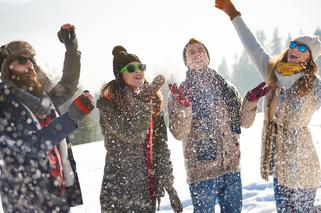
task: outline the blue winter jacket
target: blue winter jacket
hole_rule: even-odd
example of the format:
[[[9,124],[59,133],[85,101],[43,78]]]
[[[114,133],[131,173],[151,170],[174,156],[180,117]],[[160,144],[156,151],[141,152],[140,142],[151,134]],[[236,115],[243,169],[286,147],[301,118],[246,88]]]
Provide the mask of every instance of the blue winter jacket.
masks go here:
[[[76,165],[69,144],[68,153],[69,161],[74,172],[75,178],[74,185],[65,189],[64,193],[61,192],[60,182],[57,178],[52,176],[50,164],[47,152],[64,139],[77,128],[77,124],[66,113],[56,118],[47,126],[40,129],[37,128],[37,122],[32,106],[41,105],[37,97],[27,94],[24,97],[28,96],[28,104],[22,102],[17,98],[12,90],[5,87],[4,83],[0,82],[0,152],[1,160],[0,189],[2,204],[4,212],[68,212],[71,206],[82,204],[82,198],[76,170]],[[66,53],[62,79],[53,87],[47,93],[52,103],[56,106],[63,104],[72,97],[77,89],[80,69],[80,51],[75,55],[71,55]]]

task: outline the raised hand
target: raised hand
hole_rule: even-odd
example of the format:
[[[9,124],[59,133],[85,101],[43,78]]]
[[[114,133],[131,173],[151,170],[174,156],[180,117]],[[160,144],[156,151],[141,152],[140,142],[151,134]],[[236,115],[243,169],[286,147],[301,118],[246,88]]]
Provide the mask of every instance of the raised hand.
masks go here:
[[[168,85],[171,92],[173,96],[179,104],[183,106],[188,107],[190,106],[190,100],[192,93],[191,89],[188,90],[188,95],[185,96],[184,86],[182,83],[179,87],[179,89],[175,83],[174,84],[170,84]]]
[[[165,79],[163,75],[159,75],[155,77],[151,84],[150,84],[148,89],[149,89],[151,93],[156,93],[161,87],[164,84],[165,80]]]
[[[175,213],[179,213],[183,212],[183,206],[180,199],[179,198],[176,191],[173,187],[166,187],[166,191],[168,192],[169,197],[172,208]]]
[[[94,108],[94,97],[90,94],[88,90],[85,90],[82,94],[75,99],[69,106],[67,111],[70,118],[78,124],[80,122],[85,118],[85,116],[89,114]]]
[[[232,2],[229,0],[215,0],[215,7],[225,12],[230,18],[232,20],[236,17],[241,15],[242,14],[238,11],[236,9]]]
[[[148,101],[152,95],[153,96],[159,90],[164,83],[165,81],[165,79],[163,75],[157,75],[159,76],[155,77],[153,81],[148,85],[143,86],[142,90],[138,95],[138,97],[144,99]]]
[[[259,98],[266,95],[270,90],[271,88],[266,82],[262,82],[262,83],[253,89],[248,92],[246,96],[247,100],[254,102],[254,101],[258,101]]]
[[[78,43],[75,32],[75,26],[70,24],[64,24],[60,29],[58,33],[57,34],[60,41],[60,42],[64,43],[64,44],[66,48],[67,52],[73,51],[77,51],[78,47]]]

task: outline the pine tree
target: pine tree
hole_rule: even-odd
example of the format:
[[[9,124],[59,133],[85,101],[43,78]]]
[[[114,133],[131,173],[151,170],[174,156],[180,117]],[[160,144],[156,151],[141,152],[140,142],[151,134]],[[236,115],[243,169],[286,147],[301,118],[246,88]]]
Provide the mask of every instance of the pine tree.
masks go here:
[[[282,46],[281,43],[281,39],[278,34],[278,28],[276,28],[274,32],[272,41],[271,42],[271,54],[274,55],[279,54],[281,51]]]
[[[318,36],[321,41],[321,30],[318,26],[314,33],[314,35]]]
[[[237,88],[242,96],[243,98],[247,92],[252,89],[263,81],[263,80],[258,71],[255,67],[253,63],[251,62],[247,53],[244,49],[241,55],[238,59],[238,55],[235,55],[235,62],[232,66],[233,69],[231,73],[231,78],[230,76],[231,81]],[[263,47],[266,49],[266,38],[265,34],[263,30],[261,30],[256,32],[257,38]],[[258,111],[262,111],[262,100],[260,100],[258,106]]]
[[[258,30],[256,33],[256,37],[259,42],[261,43],[262,47],[266,48],[266,38],[267,40],[264,30]]]
[[[165,123],[168,128],[169,124],[169,119],[167,107],[168,103],[168,98],[170,94],[169,86],[167,85],[175,83],[179,86],[180,82],[178,82],[178,80],[177,73],[182,72],[184,71],[180,70],[175,69],[177,68],[172,68],[168,65],[167,64],[165,68],[155,68],[155,76],[159,74],[163,74],[165,77],[165,82],[163,86],[161,88],[161,93],[163,97],[164,117]],[[164,71],[165,69],[165,73]]]
[[[102,139],[102,136],[100,132],[99,119],[99,114],[97,109],[96,108],[88,115],[87,115],[85,119],[81,122],[76,130],[70,135],[70,139],[72,143],[72,144],[76,145],[77,144],[82,144],[90,142],[97,141]],[[77,96],[81,94],[83,90],[80,86],[73,98],[72,98],[67,102],[60,107],[59,109],[61,113],[62,113],[66,112],[68,107],[72,100],[74,100]]]
[[[289,33],[285,43],[285,48],[284,46],[285,49],[289,47],[289,43],[292,41],[292,37],[290,33]]]
[[[217,72],[221,75],[222,75],[224,79],[231,81],[231,74],[228,68],[228,67],[225,57],[223,57],[221,63],[218,67],[218,68]]]
[[[262,82],[262,79],[251,61],[250,61],[248,56],[245,50],[243,50],[242,54],[238,61],[233,65],[233,70],[231,80],[233,84],[237,87],[242,96],[244,96],[248,90],[252,89],[255,86],[261,82]]]

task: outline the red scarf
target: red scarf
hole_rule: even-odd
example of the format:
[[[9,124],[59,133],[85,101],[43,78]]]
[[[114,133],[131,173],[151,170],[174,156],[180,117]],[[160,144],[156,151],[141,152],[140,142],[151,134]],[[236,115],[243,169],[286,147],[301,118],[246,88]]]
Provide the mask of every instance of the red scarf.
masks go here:
[[[63,167],[61,159],[61,156],[58,149],[57,145],[56,145],[47,153],[48,155],[52,173],[53,176],[57,178],[58,176],[60,180],[61,193],[63,196],[64,190],[64,184]],[[47,115],[46,118],[42,119],[38,118],[39,123],[41,127],[45,127],[46,126],[52,121],[52,117],[51,115]]]
[[[149,131],[145,140],[145,142],[143,146],[144,157],[147,168],[147,178],[149,195],[151,199],[155,199],[156,197],[156,178],[154,173],[153,158],[153,117],[151,112],[150,120]]]

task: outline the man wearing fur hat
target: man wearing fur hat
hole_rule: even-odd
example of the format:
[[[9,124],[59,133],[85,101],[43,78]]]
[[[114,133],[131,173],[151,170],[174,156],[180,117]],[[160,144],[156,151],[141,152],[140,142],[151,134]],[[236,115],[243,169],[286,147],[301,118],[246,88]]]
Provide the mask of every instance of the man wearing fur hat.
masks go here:
[[[0,52],[1,77],[0,88],[0,153],[3,160],[0,177],[0,189],[2,204],[4,212],[69,212],[70,206],[81,205],[82,201],[81,193],[76,170],[76,166],[67,136],[76,129],[78,124],[93,108],[93,97],[86,91],[71,103],[66,113],[60,116],[57,109],[61,105],[70,99],[76,93],[80,71],[80,54],[73,25],[67,24],[62,26],[58,34],[59,40],[65,45],[66,49],[62,78],[54,87],[46,74],[37,64],[35,60],[35,51],[31,45],[24,41],[13,41],[1,47]]]
[[[317,189],[320,185],[320,178],[321,176],[320,165],[308,126],[314,113],[321,105],[321,81],[318,75],[318,68],[316,62],[317,57],[321,55],[321,42],[317,36],[302,36],[298,37],[289,43],[289,47],[285,51],[274,57],[272,57],[267,53],[248,28],[242,18],[240,13],[230,0],[215,0],[215,6],[225,12],[230,18],[244,46],[256,67],[264,79],[272,88],[265,98],[264,111],[264,121],[262,135],[261,177],[268,182],[269,176],[273,176],[274,188],[274,195],[276,203],[277,212],[314,212],[314,202]]]

